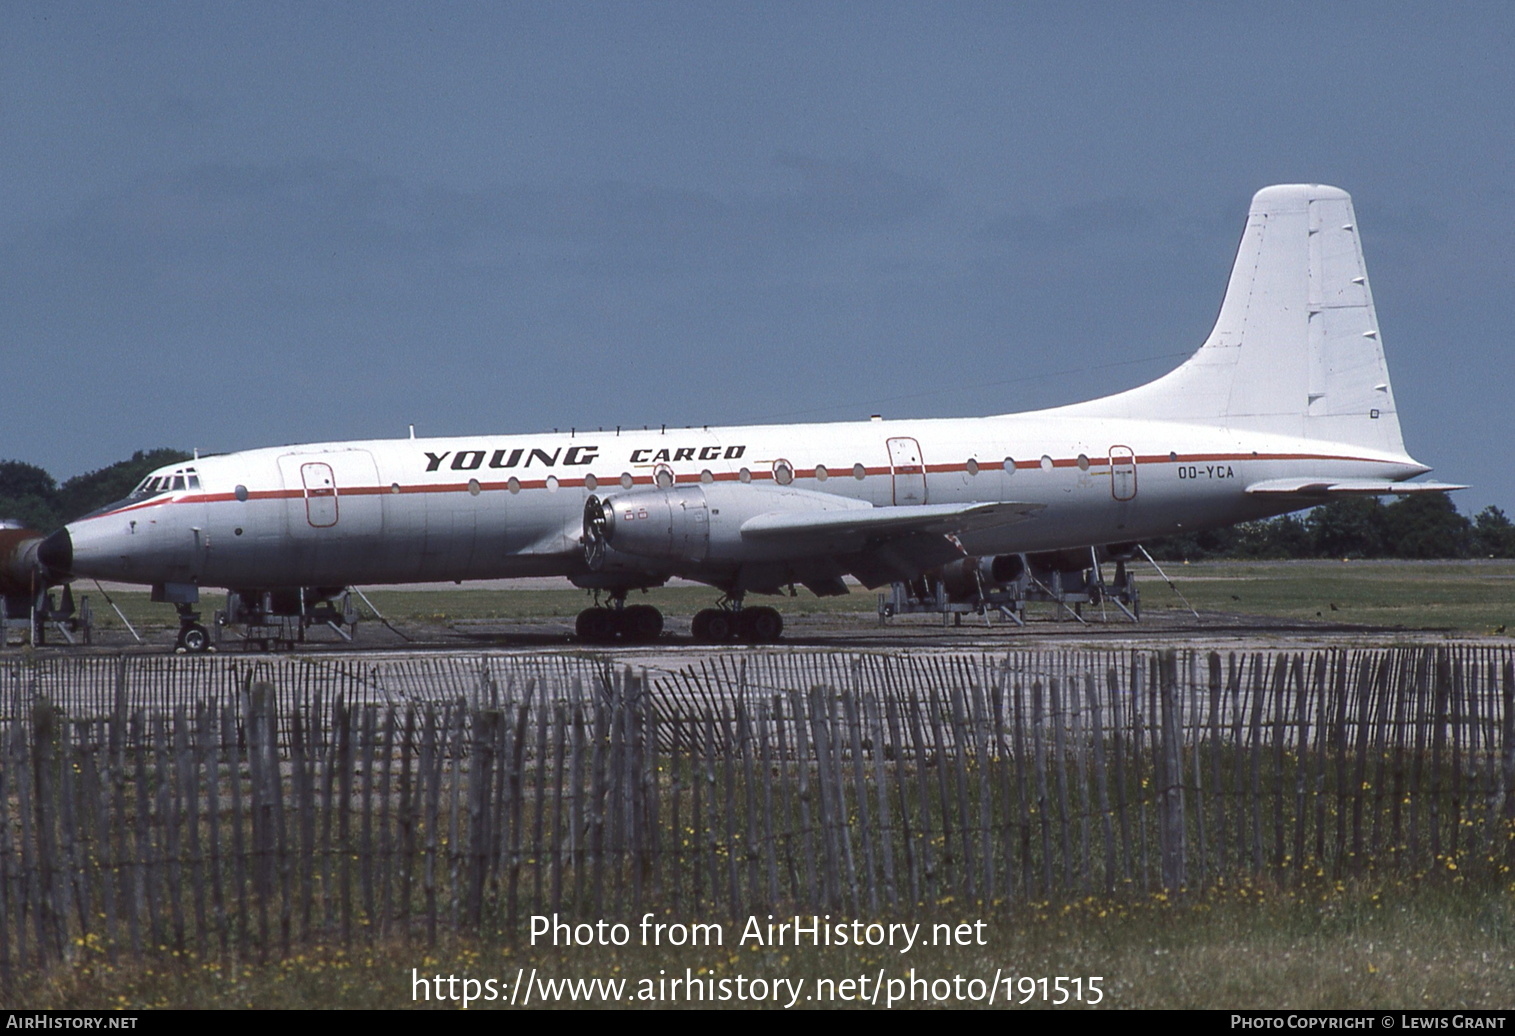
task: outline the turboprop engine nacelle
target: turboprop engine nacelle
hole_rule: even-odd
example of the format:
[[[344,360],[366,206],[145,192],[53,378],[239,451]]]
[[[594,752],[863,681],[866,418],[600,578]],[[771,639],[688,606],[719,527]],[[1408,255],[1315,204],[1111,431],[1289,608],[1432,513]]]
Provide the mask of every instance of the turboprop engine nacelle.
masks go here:
[[[662,562],[675,569],[682,565],[754,561],[791,555],[795,550],[793,542],[782,545],[744,540],[741,526],[754,516],[778,513],[811,513],[824,511],[870,509],[866,502],[794,488],[744,485],[699,484],[659,488],[635,489],[602,497],[590,496],[585,504],[582,541],[590,568],[597,571],[606,565],[611,551]],[[818,553],[826,544],[817,540]]]
[[[672,562],[702,563],[709,554],[711,507],[702,486],[685,486],[639,492],[632,491],[613,497],[588,497],[584,513],[584,540],[587,558],[593,569],[602,566],[606,548],[642,557]]]

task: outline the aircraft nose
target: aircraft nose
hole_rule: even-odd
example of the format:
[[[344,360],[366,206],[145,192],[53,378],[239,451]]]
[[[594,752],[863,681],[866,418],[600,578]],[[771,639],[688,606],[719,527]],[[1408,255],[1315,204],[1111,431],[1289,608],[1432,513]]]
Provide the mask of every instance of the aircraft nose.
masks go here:
[[[71,574],[74,560],[73,540],[68,528],[64,527],[44,539],[37,547],[37,559],[52,577],[64,577]]]

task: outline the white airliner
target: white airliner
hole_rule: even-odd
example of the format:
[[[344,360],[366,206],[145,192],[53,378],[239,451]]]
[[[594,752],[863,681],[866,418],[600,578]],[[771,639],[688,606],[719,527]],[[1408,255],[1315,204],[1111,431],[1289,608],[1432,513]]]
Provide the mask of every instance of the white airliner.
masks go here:
[[[1405,452],[1350,196],[1333,186],[1283,184],[1255,194],[1217,323],[1198,353],[1165,377],[1110,397],[1028,413],[976,418],[363,441],[279,447],[208,457],[155,471],[126,499],[69,524],[42,543],[38,558],[56,577],[87,576],[152,585],[155,598],[180,606],[180,646],[202,650],[208,641],[193,609],[201,586],[225,587],[267,606],[324,600],[353,585],[560,575],[609,597],[579,616],[578,632],[585,640],[650,640],[662,633],[662,615],[649,605],[625,606],[625,594],[682,576],[720,589],[719,604],[696,615],[692,632],[699,641],[778,639],[783,624],[776,609],[743,606],[746,595],[804,587],[819,595],[846,594],[848,575],[870,588],[958,564],[992,568],[995,557],[1133,541],[1287,513],[1341,494],[1392,494],[1461,488],[1406,480],[1430,470]]]

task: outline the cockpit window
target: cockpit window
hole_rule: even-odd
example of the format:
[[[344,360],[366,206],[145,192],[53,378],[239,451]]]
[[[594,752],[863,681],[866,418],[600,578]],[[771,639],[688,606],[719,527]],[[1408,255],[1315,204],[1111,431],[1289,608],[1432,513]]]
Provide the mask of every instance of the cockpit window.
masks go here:
[[[192,468],[183,468],[168,474],[153,474],[148,476],[132,490],[127,499],[135,502],[163,493],[180,492],[187,490],[198,491],[201,487],[197,472]]]
[[[188,490],[197,492],[200,488],[199,480],[194,468],[187,467],[165,473],[151,473],[136,485],[124,499],[115,501],[97,509],[84,517],[92,517],[113,512],[127,506],[134,506],[164,494]]]

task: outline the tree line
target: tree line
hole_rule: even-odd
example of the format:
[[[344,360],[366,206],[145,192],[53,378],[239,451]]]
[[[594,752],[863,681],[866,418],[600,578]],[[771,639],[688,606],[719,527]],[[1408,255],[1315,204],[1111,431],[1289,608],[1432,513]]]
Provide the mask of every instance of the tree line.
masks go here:
[[[1160,560],[1336,558],[1395,558],[1408,559],[1515,558],[1515,526],[1499,507],[1487,506],[1472,519],[1461,514],[1446,493],[1423,493],[1404,496],[1386,505],[1377,497],[1352,497],[1335,500],[1304,513],[1244,523],[1230,527],[1166,537],[1146,545],[1151,553]]]
[[[149,473],[159,467],[189,459],[192,454],[171,448],[160,448],[148,451],[137,451],[129,458],[100,469],[70,478],[60,484],[44,468],[25,462],[12,460],[0,461],[0,521],[10,521],[29,528],[49,531],[124,497]]]

